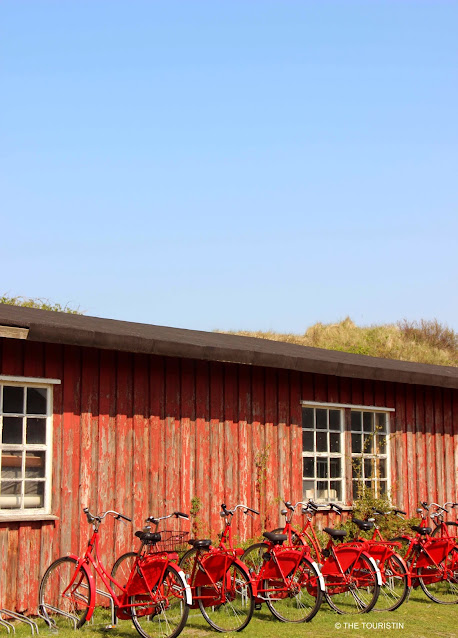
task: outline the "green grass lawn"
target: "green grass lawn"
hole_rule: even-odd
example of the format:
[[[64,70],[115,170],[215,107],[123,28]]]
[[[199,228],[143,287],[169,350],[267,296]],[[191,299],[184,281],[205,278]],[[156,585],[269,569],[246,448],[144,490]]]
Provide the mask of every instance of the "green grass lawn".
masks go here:
[[[278,622],[264,605],[261,611],[256,611],[250,624],[241,634],[247,638],[293,638],[310,635],[314,638],[324,638],[328,636],[354,638],[370,636],[374,638],[381,638],[387,636],[395,636],[399,638],[458,638],[458,605],[441,605],[431,602],[421,591],[413,590],[409,601],[400,607],[396,612],[372,613],[360,615],[345,616],[336,614],[324,603],[316,617],[309,623],[296,625]],[[106,638],[110,636],[122,638],[136,638],[138,634],[130,621],[120,621],[116,629],[106,629],[109,618],[105,613],[98,615],[94,623],[85,625],[79,632],[82,638]],[[209,638],[231,634],[219,634],[210,628],[197,610],[191,610],[187,625],[181,635],[184,638]],[[30,630],[24,625],[16,624],[16,633],[17,637],[30,636]],[[47,629],[45,624],[39,621],[40,634],[47,636],[56,636]],[[63,638],[68,638],[74,635],[73,630],[59,632]],[[6,634],[6,630],[0,627],[0,632]]]

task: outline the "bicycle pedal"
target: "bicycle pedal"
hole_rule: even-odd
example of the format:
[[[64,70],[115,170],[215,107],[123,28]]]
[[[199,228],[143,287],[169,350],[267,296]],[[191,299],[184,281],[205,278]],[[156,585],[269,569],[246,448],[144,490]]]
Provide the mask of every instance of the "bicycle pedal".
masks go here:
[[[254,609],[257,611],[261,610],[262,608],[262,604],[260,603],[255,603]]]

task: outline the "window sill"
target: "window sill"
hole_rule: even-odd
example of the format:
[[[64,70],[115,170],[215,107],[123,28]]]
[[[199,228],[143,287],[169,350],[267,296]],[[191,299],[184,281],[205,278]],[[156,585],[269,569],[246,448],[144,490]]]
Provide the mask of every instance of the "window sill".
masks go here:
[[[22,514],[17,514],[9,516],[1,515],[0,513],[0,523],[17,522],[22,522],[45,521],[52,521],[59,520],[59,517],[57,516],[46,514]]]

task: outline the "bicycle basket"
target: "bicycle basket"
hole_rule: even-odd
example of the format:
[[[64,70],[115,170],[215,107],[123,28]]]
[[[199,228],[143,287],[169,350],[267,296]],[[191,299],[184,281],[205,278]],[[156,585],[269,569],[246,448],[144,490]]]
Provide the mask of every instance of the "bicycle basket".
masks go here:
[[[189,531],[161,530],[161,541],[158,542],[155,547],[155,551],[172,552],[176,552],[179,554],[183,553],[189,549],[186,542],[189,535]]]

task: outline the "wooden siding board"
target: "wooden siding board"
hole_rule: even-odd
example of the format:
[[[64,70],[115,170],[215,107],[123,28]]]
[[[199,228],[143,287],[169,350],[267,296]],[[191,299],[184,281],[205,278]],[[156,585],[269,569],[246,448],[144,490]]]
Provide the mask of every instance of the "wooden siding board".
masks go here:
[[[176,506],[181,511],[189,513],[191,502],[191,497],[195,489],[194,485],[195,471],[195,375],[194,362],[184,358],[181,363],[181,407],[180,411],[181,419],[181,480],[180,501]]]
[[[195,449],[196,461],[196,477],[193,494],[200,502],[200,507],[193,522],[194,533],[198,536],[209,537],[209,532],[211,525],[211,512],[214,505],[211,498],[211,490],[209,482],[209,467],[211,455],[210,448],[210,422],[209,365],[206,361],[196,361],[196,445]]]
[[[256,533],[263,531],[265,524],[265,487],[266,479],[265,472],[263,468],[263,458],[266,452],[265,445],[265,398],[264,394],[265,386],[265,370],[257,367],[252,369],[252,433],[251,431],[253,449],[252,450],[252,504],[251,506],[260,511],[261,516],[254,521]]]
[[[417,469],[417,464],[415,452],[415,433],[416,429],[415,422],[415,401],[414,388],[411,386],[407,386],[405,396],[406,403],[405,414],[405,423],[406,431],[405,435],[406,445],[406,459],[407,473],[405,474],[404,481],[406,492],[406,499],[403,507],[410,508],[410,503],[418,501]]]
[[[434,438],[435,446],[434,455],[435,453],[436,477],[436,491],[437,497],[434,501],[442,504],[446,501],[445,484],[444,441],[444,429],[443,396],[443,391],[439,388],[434,388],[433,392],[434,402],[434,414],[435,434]]]
[[[278,449],[277,436],[278,438],[278,398],[277,375],[275,369],[267,369],[265,380],[265,444],[267,459],[265,487],[266,501],[265,505],[266,511],[266,529],[272,529],[276,524],[279,494],[277,489],[279,468]]]
[[[149,382],[150,408],[150,439],[149,443],[150,453],[149,492],[148,501],[149,505],[148,510],[153,516],[159,516],[163,511],[166,492],[165,469],[166,464],[165,439],[166,424],[165,415],[165,360],[161,357],[152,356],[150,362],[150,378]]]
[[[301,394],[301,381],[300,374],[296,372],[291,372],[290,377],[290,421],[291,461],[289,495],[290,493],[289,501],[295,499],[295,503],[302,498],[302,421]]]
[[[290,491],[290,467],[291,459],[289,433],[290,432],[289,397],[289,372],[280,369],[278,372],[278,461],[277,492],[280,499],[285,500],[289,500],[287,495]],[[274,522],[274,527],[279,526],[281,522],[279,512],[281,508],[280,503],[276,513],[276,519]]]
[[[437,502],[437,488],[436,490],[437,483],[435,457],[435,444],[434,437],[435,433],[434,420],[434,399],[432,389],[428,387],[425,387],[425,424],[426,432],[425,436],[426,444],[426,455],[425,459],[426,463],[426,472],[427,480],[426,485],[427,495],[425,495],[425,500],[429,502]]]
[[[247,366],[239,366],[238,383],[238,416],[239,464],[240,482],[239,495],[240,501],[254,508],[255,508],[251,495],[251,484],[252,478],[251,469],[252,443],[250,435],[251,427],[251,369]],[[248,519],[244,516],[241,520],[239,526],[240,534],[245,538],[253,537],[253,519]]]
[[[212,497],[210,503],[210,526],[213,537],[221,531],[220,506],[223,501],[224,491],[223,481],[224,477],[224,443],[223,430],[224,426],[223,422],[224,414],[224,369],[223,365],[217,362],[210,362],[210,369],[210,467],[211,487]]]
[[[450,501],[455,493],[454,458],[453,438],[452,429],[452,391],[448,389],[443,389],[443,403],[444,407],[443,414],[443,433],[444,439],[443,443],[444,463],[444,491],[445,501]]]
[[[223,483],[224,487],[223,498],[225,503],[231,508],[240,503],[238,495],[239,469],[238,432],[238,385],[237,366],[234,364],[229,364],[225,366],[224,382],[224,447],[225,451],[224,466],[224,478]],[[234,527],[233,531],[234,535],[238,535],[240,521],[243,516],[238,512],[234,523]]]
[[[133,523],[134,529],[142,528],[145,520],[151,513],[148,511],[150,486],[149,481],[150,453],[149,438],[149,422],[147,417],[149,410],[149,363],[147,355],[134,355],[133,370],[133,485]]]

